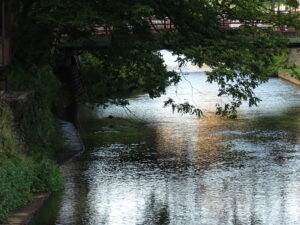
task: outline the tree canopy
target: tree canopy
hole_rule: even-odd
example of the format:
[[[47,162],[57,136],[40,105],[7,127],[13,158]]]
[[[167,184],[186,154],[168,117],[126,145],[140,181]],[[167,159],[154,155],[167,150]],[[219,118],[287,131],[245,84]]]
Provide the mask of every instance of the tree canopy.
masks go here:
[[[14,12],[13,43],[14,63],[22,64],[24,68],[29,68],[34,65],[49,64],[55,65],[55,60],[60,49],[64,46],[83,56],[84,70],[86,74],[84,78],[87,92],[85,101],[104,103],[109,99],[119,99],[124,93],[138,89],[146,91],[153,97],[157,97],[164,93],[167,86],[178,82],[180,78],[175,72],[167,71],[158,50],[167,49],[178,55],[186,55],[185,59],[179,57],[179,63],[184,64],[187,59],[200,66],[205,63],[214,70],[208,74],[208,81],[218,83],[220,96],[227,95],[231,97],[230,104],[218,107],[218,112],[234,113],[243,101],[248,101],[249,105],[256,105],[259,100],[253,93],[253,89],[267,80],[267,75],[274,55],[280,54],[286,48],[286,41],[279,32],[275,31],[273,27],[285,26],[299,28],[298,14],[293,11],[282,13],[278,12],[271,7],[275,1],[247,0],[110,0],[11,0],[12,8]],[[175,28],[171,30],[161,30],[154,33],[149,18],[170,19]],[[224,20],[239,20],[243,26],[233,29],[223,25]],[[98,26],[107,27],[110,31],[108,36],[104,37],[97,36],[97,30]],[[289,7],[297,7],[297,0],[284,1]],[[174,102],[170,101],[166,103],[178,106]]]

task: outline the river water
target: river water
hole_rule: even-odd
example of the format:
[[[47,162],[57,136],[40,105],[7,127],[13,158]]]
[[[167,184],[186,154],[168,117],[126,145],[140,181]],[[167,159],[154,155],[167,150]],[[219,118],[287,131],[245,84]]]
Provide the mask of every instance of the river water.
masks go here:
[[[276,225],[285,224],[296,225],[300,223],[300,88],[279,79],[272,79],[258,88],[256,93],[263,101],[258,108],[242,107],[239,112],[239,118],[235,121],[220,118],[214,115],[215,104],[227,101],[216,97],[217,86],[206,82],[205,73],[190,73],[182,76],[182,82],[176,87],[168,87],[166,95],[154,100],[149,99],[147,95],[140,95],[130,99],[130,112],[114,106],[99,111],[100,118],[109,116],[139,119],[144,120],[137,132],[126,132],[127,127],[122,127],[122,132],[116,127],[99,127],[95,135],[87,145],[87,150],[82,156],[67,163],[64,167],[66,178],[66,191],[60,195],[54,195],[37,216],[33,220],[32,224],[91,225],[105,224],[110,225],[149,225],[162,224],[195,225],[244,224],[265,224]],[[204,109],[204,118],[198,119],[194,116],[176,114],[169,108],[162,108],[164,102],[169,96],[179,103],[187,101]]]

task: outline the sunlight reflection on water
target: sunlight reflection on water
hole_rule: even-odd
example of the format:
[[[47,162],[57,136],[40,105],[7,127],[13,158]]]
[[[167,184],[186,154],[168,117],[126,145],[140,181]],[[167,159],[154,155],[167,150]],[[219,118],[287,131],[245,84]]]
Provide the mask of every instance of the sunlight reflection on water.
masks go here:
[[[167,95],[152,101],[144,94],[130,100],[130,109],[137,117],[147,121],[143,129],[148,131],[147,135],[138,138],[132,143],[115,142],[98,144],[90,147],[84,156],[65,165],[67,181],[66,190],[56,224],[86,224],[90,225],[103,224],[115,225],[154,224],[202,225],[237,224],[284,224],[293,225],[300,224],[300,116],[300,89],[278,79],[272,79],[257,90],[257,94],[263,101],[259,107],[251,109],[245,106],[241,107],[238,121],[226,120],[213,115],[216,102],[222,100],[216,97],[217,86],[205,83],[205,73],[191,73],[177,87],[170,87],[167,91]],[[162,108],[163,102],[168,96],[181,101],[188,100],[206,110],[205,117],[199,120],[193,116],[173,114],[169,108]],[[112,106],[104,111],[100,109],[99,116],[129,117],[122,108]],[[193,83],[192,89],[189,82]]]

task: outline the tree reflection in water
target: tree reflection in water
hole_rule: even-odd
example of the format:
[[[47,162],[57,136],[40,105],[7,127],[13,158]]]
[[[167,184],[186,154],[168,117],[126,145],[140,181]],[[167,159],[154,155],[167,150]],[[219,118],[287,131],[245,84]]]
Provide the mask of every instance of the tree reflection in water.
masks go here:
[[[152,101],[146,96],[140,96],[132,100],[131,109],[149,122],[141,128],[136,136],[128,136],[127,132],[107,135],[97,134],[98,141],[93,142],[84,156],[66,165],[67,181],[67,189],[62,202],[59,215],[54,215],[57,224],[85,224],[89,225],[104,224],[132,225],[137,224],[188,224],[192,225],[229,224],[279,224],[295,225],[300,223],[300,141],[300,89],[277,79],[273,79],[258,90],[258,94],[264,101],[260,107],[255,109],[242,108],[238,121],[228,121],[207,113],[205,118],[198,120],[193,117],[170,114],[169,109],[161,109],[165,97]],[[218,88],[207,85],[203,74],[192,74],[186,77],[197,87],[201,87],[201,91],[194,90],[193,99],[198,99],[205,106],[214,105],[216,101],[214,91]],[[181,89],[183,93],[176,93],[175,97],[186,100],[191,94],[190,85],[182,83]],[[122,116],[120,108],[113,107],[104,112],[109,115]],[[171,87],[167,94],[172,94],[175,89]]]

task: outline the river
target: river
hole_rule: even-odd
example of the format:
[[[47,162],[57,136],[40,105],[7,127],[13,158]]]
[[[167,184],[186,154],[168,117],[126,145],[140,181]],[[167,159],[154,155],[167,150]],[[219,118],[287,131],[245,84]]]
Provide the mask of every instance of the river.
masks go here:
[[[140,95],[130,99],[130,112],[118,107],[112,106],[105,110],[99,109],[99,117],[111,116],[143,120],[135,132],[125,132],[131,126],[93,127],[100,132],[94,132],[91,139],[87,139],[87,150],[82,156],[71,161],[64,165],[63,169],[66,175],[66,188],[64,193],[54,195],[32,221],[32,225],[96,225],[100,224],[115,225],[146,225],[163,224],[194,225],[245,224],[296,225],[300,223],[300,88],[279,79],[271,79],[256,90],[257,95],[263,100],[259,107],[249,109],[246,105],[241,107],[238,119],[234,121],[214,116],[215,104],[227,100],[216,97],[217,86],[206,82],[205,73],[189,73],[184,75],[178,87],[169,87],[165,96],[152,100],[146,95]],[[172,113],[171,108],[162,108],[163,101],[172,96],[176,102],[188,101],[204,109],[204,117],[199,119],[194,116]]]

